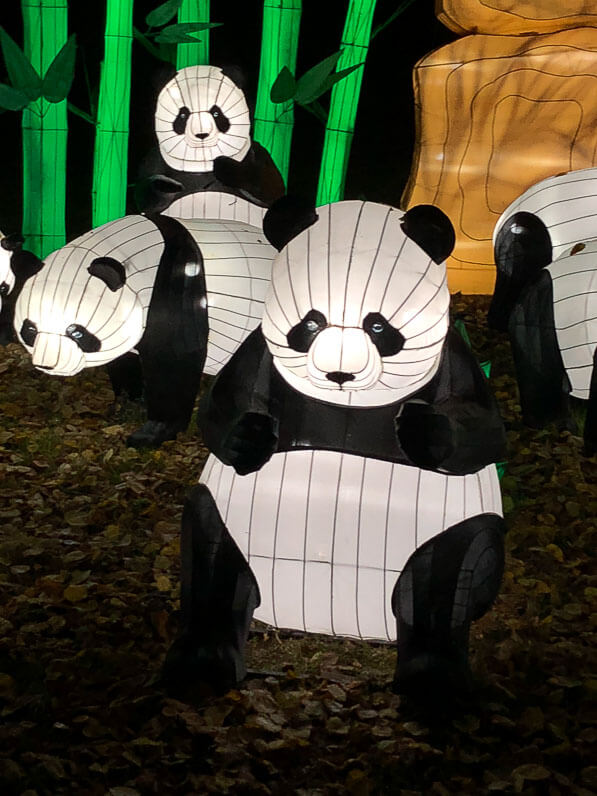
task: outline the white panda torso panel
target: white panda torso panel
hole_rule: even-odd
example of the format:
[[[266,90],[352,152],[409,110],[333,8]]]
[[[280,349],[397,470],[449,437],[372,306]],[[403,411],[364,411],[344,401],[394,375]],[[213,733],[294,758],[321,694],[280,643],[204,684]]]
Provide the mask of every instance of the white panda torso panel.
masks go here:
[[[515,213],[524,211],[537,215],[548,229],[553,248],[552,259],[556,259],[569,247],[580,241],[594,237],[597,214],[597,168],[587,168],[548,178],[530,187],[506,208],[497,221],[494,232],[494,240],[507,219]]]
[[[579,398],[588,399],[594,359],[594,354],[597,347],[597,240],[587,240],[568,249],[547,267],[552,279],[553,299],[554,325],[562,358],[571,386],[571,394]]]
[[[397,632],[390,601],[397,577],[416,548],[451,525],[484,512],[502,515],[500,490],[495,465],[490,465],[474,474],[464,476],[446,475],[399,464],[335,451],[295,451],[275,454],[260,471],[241,477],[211,454],[199,480],[208,486],[227,527],[255,573],[261,593],[261,604],[254,617],[276,627],[366,639],[394,640]]]
[[[266,209],[235,195],[221,192],[202,191],[189,194],[173,201],[163,214],[180,219],[200,219],[198,218],[233,220],[247,223],[253,226],[261,228]]]
[[[251,331],[257,327],[261,320],[264,300],[269,285],[272,263],[277,252],[266,239],[260,227],[234,220],[227,221],[219,219],[178,219],[187,228],[199,246],[202,254],[207,288],[209,331],[207,354],[204,372],[211,375],[217,373]]]

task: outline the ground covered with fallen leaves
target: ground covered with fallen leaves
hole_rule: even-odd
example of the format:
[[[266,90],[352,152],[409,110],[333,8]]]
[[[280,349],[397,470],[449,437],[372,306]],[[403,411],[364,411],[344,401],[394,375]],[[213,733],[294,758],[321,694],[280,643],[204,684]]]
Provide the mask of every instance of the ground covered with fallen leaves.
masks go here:
[[[485,329],[486,297],[455,297],[454,310],[462,315],[479,360],[492,360],[491,380],[508,430],[508,463],[502,486],[509,533],[507,571],[497,605],[473,627],[470,652],[477,685],[467,701],[432,709],[407,702],[390,691],[396,655],[390,646],[285,634],[257,627],[249,642],[250,675],[241,687],[222,695],[180,700],[170,697],[159,683],[162,660],[177,631],[180,514],[185,490],[196,481],[207,454],[193,428],[160,450],[137,452],[123,443],[143,417],[136,407],[115,405],[105,372],[91,369],[65,381],[34,372],[25,352],[15,344],[0,349],[0,788],[2,794],[237,794],[401,794],[468,794],[509,793],[588,796],[597,793],[597,580],[596,569],[597,461],[582,456],[580,436],[552,428],[540,431],[522,427],[507,338]]]

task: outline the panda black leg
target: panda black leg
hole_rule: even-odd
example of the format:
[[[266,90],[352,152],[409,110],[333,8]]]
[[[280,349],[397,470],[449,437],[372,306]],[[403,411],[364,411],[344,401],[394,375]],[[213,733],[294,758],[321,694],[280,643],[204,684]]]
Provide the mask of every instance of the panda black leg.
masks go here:
[[[143,394],[143,378],[139,355],[130,352],[119,357],[106,365],[113,392],[117,398],[125,392],[132,401],[140,400]]]
[[[138,448],[147,447],[157,447],[167,440],[175,439],[177,434],[188,427],[199,388],[203,359],[199,353],[181,359],[150,356],[142,356],[142,362],[148,419],[145,424],[130,435],[127,440],[127,445]]]
[[[583,453],[587,456],[593,456],[597,451],[597,348],[593,357],[593,367],[590,385],[589,397],[585,421],[584,432],[584,444]]]
[[[232,538],[223,522],[209,489],[201,484],[194,487],[187,498],[183,512],[181,548],[181,593],[182,633],[169,650],[165,663],[163,675],[166,683],[178,688],[204,682],[217,690],[226,690],[241,681],[246,675],[244,652],[253,613],[260,602],[259,589],[249,565]]]
[[[467,687],[469,682],[468,643],[470,624],[486,612],[497,595],[503,574],[505,525],[502,518],[494,514],[483,514],[452,526],[417,549],[409,559],[395,586],[392,597],[392,608],[397,619],[397,645],[398,657],[394,687],[401,693],[440,697]]]

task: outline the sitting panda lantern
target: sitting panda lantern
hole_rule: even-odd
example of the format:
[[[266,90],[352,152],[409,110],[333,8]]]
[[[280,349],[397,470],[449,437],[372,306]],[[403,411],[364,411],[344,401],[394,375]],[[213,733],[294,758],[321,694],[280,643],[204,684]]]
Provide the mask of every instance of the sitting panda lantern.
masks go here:
[[[177,217],[191,218],[206,217],[223,217],[260,224],[266,207],[285,192],[283,180],[267,151],[250,137],[251,121],[238,70],[198,64],[181,69],[163,88],[158,97],[155,118],[157,145],[142,163],[136,189],[137,205],[142,212],[152,213],[161,212]],[[253,206],[228,201],[221,207],[217,216],[205,207],[205,193],[213,190],[245,198]],[[244,215],[248,208],[250,216]]]
[[[225,688],[245,676],[244,649],[252,614],[277,627],[367,639],[398,640],[397,686],[402,690],[466,678],[468,633],[471,621],[485,613],[498,591],[502,573],[504,528],[495,462],[504,456],[504,431],[497,409],[475,359],[459,335],[448,330],[449,297],[444,260],[455,242],[452,225],[440,210],[419,205],[406,213],[370,202],[346,201],[307,211],[285,197],[267,212],[263,229],[278,250],[261,326],[252,332],[215,379],[200,408],[200,423],[210,454],[200,481],[186,500],[182,528],[182,634],[169,651],[164,672],[174,682],[196,678]]]
[[[15,330],[32,357],[33,366],[49,375],[72,376],[89,366],[108,365],[115,393],[125,391],[135,398],[144,390],[148,421],[129,437],[128,444],[138,447],[158,445],[186,429],[190,419],[202,372],[215,373],[259,321],[275,251],[265,238],[261,229],[238,221],[201,219],[178,220],[162,216],[132,215],[101,225],[48,256],[37,274],[26,282],[16,305]]]
[[[0,344],[6,344],[14,339],[13,323],[15,302],[26,279],[35,274],[40,269],[40,261],[30,252],[22,249],[24,238],[19,234],[4,235],[0,234]]]
[[[494,248],[497,271],[496,287],[488,315],[488,324],[494,328],[509,331],[524,421],[531,426],[541,427],[551,422],[571,426],[569,395],[588,402],[584,431],[584,453],[591,455],[597,451],[597,242],[593,240],[597,218],[597,169],[592,168],[568,173],[547,179],[531,187],[506,209],[498,221],[494,235]]]

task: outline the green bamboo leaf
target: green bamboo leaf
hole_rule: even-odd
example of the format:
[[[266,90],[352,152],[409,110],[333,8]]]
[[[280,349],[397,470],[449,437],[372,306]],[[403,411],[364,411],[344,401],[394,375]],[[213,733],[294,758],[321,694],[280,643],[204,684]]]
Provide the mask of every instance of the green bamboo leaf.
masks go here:
[[[196,22],[198,23],[178,23],[165,27],[154,36],[154,41],[162,43],[197,43],[197,38],[189,34],[220,26],[224,23]]]
[[[30,101],[28,97],[21,91],[6,84],[0,83],[0,108],[13,111],[17,111],[22,109],[28,105]]]
[[[70,91],[74,77],[76,49],[76,38],[74,34],[69,37],[65,44],[57,54],[51,63],[47,70],[43,80],[42,91],[43,96],[50,102],[55,103],[64,100]]]
[[[297,82],[294,76],[288,67],[284,66],[276,78],[270,90],[270,98],[273,103],[283,103],[293,98],[297,88]]]
[[[319,97],[348,75],[360,67],[364,66],[364,62],[352,65],[329,76],[322,85],[318,94],[313,98],[316,99]]]
[[[172,19],[182,4],[183,0],[167,0],[167,1],[152,11],[148,13],[145,19],[146,24],[150,27],[156,27],[166,24],[171,19]]]
[[[13,87],[26,95],[30,101],[34,101],[40,97],[42,88],[42,82],[40,77],[32,65],[19,47],[1,26],[0,28],[0,43],[8,75]]]
[[[341,54],[341,50],[327,57],[313,67],[300,77],[297,83],[297,90],[295,96],[295,100],[301,104],[307,104],[320,96],[320,89],[334,70]]]

